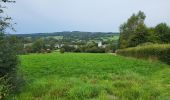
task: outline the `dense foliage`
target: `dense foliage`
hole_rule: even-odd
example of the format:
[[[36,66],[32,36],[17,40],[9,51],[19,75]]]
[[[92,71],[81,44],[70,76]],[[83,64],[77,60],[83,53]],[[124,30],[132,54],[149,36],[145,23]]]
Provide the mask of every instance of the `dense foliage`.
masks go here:
[[[121,49],[117,51],[117,54],[124,56],[133,57],[140,58],[149,59],[149,58],[153,59],[157,59],[159,60],[167,63],[170,64],[170,44],[150,44],[152,45],[147,45],[134,47],[125,49]]]
[[[17,54],[39,53],[46,53],[51,52],[55,50],[59,50],[59,49],[66,52],[99,52],[113,52],[117,49],[119,34],[117,33],[111,33],[93,32],[55,32],[57,33],[53,33],[31,34],[25,34],[7,35],[7,36],[14,45],[17,50]],[[100,48],[97,44],[100,43],[101,42]],[[89,46],[89,44],[94,44],[95,42],[95,45]],[[80,38],[83,37],[85,38]],[[94,48],[89,48],[92,47]]]
[[[157,43],[170,43],[170,27],[165,23],[161,23],[156,26],[157,27],[150,28],[145,25],[144,21],[146,16],[145,15],[143,12],[139,11],[137,14],[134,14],[127,20],[128,21],[120,26],[120,31],[119,48],[121,48],[134,47],[140,44],[148,42]]]
[[[16,53],[13,46],[5,39],[1,39],[3,40],[0,40],[0,76],[4,76],[8,74],[10,74],[16,70],[17,62],[18,64]]]
[[[117,34],[109,34],[109,35],[106,33],[98,33],[94,34],[97,35],[93,37],[93,35],[88,38],[87,39],[87,40],[80,39],[79,37],[76,37],[77,34],[73,33],[71,33],[72,35],[75,34],[75,36],[74,38],[70,39],[68,39],[72,37],[70,37],[66,39],[62,38],[64,37],[59,36],[50,36],[50,34],[45,37],[41,37],[41,35],[39,38],[25,37],[13,36],[9,35],[8,37],[12,37],[10,39],[10,41],[13,41],[13,43],[16,43],[20,45],[15,45],[18,50],[18,54],[39,53],[46,53],[51,52],[55,50],[59,50],[64,49],[65,52],[84,52],[99,53],[110,52],[114,52],[117,48],[118,41],[119,35]],[[81,33],[81,31],[79,36],[84,36],[83,33]],[[96,36],[98,35],[102,35],[100,34],[104,34],[100,37]],[[95,33],[90,33],[89,31],[89,34],[93,34]],[[100,43],[101,43],[101,45],[97,45]],[[94,39],[89,39],[89,38],[93,38]],[[64,36],[64,34],[62,35]]]
[[[162,43],[170,43],[170,27],[165,23],[161,23],[157,25],[154,30],[154,33],[157,41],[155,42]]]
[[[94,42],[90,42],[92,43],[88,43],[85,45],[81,45],[76,47],[67,45],[64,45],[60,50],[61,52],[65,51],[63,52],[74,52],[89,53],[111,53],[115,52],[115,51],[117,48],[115,44],[110,44],[105,47],[98,47],[98,44]]]
[[[5,33],[7,28],[13,29],[13,28],[10,22],[11,22],[11,18],[9,17],[4,14],[4,5],[8,2],[15,2],[13,1],[7,0],[3,0],[1,1],[0,2],[0,99],[4,99],[9,93],[10,92],[14,90],[17,90],[19,84],[16,82],[18,82],[17,71],[18,60],[17,55],[17,46],[11,37],[6,37]]]
[[[133,14],[127,21],[127,22],[121,25],[120,28],[120,29],[119,48],[123,50],[119,50],[116,52],[120,55],[133,57],[142,58],[156,58],[169,64],[170,64],[170,58],[169,60],[170,50],[169,46],[170,40],[170,27],[165,23],[161,23],[154,27],[147,27],[144,22],[146,16],[145,15],[143,12],[139,11],[137,14]],[[144,44],[147,46],[139,46],[137,45],[142,45]],[[128,48],[130,47],[135,47],[133,48]],[[166,44],[168,45],[163,45]],[[149,44],[151,45],[148,45]],[[154,44],[156,45],[153,45]],[[136,47],[137,46],[139,47]]]

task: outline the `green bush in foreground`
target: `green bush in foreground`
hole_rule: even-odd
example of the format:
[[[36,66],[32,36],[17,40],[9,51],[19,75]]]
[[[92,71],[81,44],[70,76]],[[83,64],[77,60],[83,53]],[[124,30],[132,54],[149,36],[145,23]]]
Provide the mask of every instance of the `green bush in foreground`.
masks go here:
[[[167,63],[170,64],[170,44],[152,44],[154,45],[149,45],[139,46],[131,48],[123,49],[118,50],[117,53],[119,55],[131,57],[141,58],[150,59],[157,59],[159,60]]]
[[[11,88],[9,87],[11,87],[8,83],[9,80],[6,79],[6,76],[2,77],[0,77],[0,100],[3,99],[5,98],[3,97],[6,97],[9,93]]]

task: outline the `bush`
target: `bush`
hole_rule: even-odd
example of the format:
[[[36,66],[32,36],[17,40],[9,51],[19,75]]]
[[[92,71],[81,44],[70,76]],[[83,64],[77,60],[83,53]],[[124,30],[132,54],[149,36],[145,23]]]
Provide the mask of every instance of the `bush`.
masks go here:
[[[17,45],[12,45],[14,44],[10,43],[8,39],[5,38],[7,37],[1,36],[4,37],[0,39],[0,100],[4,98],[9,94],[13,92],[15,93],[19,91],[20,88],[22,83],[23,83],[23,79],[20,78],[19,73],[18,67],[19,65],[19,60],[17,55],[17,51],[15,47]]]
[[[142,43],[136,46],[145,46],[150,45],[154,45],[154,43],[150,42],[145,42],[147,43]]]
[[[92,48],[87,48],[86,47],[85,52],[90,53],[105,53],[105,49],[104,48],[94,47],[90,47]]]
[[[82,52],[81,49],[82,48],[77,48],[72,52]]]
[[[117,49],[117,45],[113,44],[110,44],[105,47],[105,52],[110,53],[115,53],[116,49]]]
[[[75,51],[76,48],[72,46],[66,45],[65,44],[62,48],[66,51],[64,52],[71,52]]]
[[[64,47],[63,49],[62,47],[60,50],[60,53],[64,53],[65,51]]]
[[[135,47],[131,48],[121,49],[117,51],[118,56],[119,55],[131,57],[142,58],[148,59],[149,58],[155,58],[159,60],[168,63],[166,64],[170,64],[170,44],[154,44],[152,45],[148,45]]]
[[[15,50],[13,50],[13,47],[9,44],[5,42],[4,43],[0,43],[0,76],[2,76],[15,72],[17,67],[18,62],[18,58],[16,54]]]
[[[65,45],[60,49],[60,53],[69,52],[79,52],[84,53],[82,52],[87,53],[105,53],[105,49],[100,47],[98,47],[94,45],[89,46],[89,45],[80,46],[76,48],[72,46],[66,45]]]
[[[43,39],[37,39],[32,45],[32,52],[35,53],[44,53],[46,48],[45,43]]]
[[[10,87],[11,87],[8,83],[7,81],[9,81],[5,78],[7,78],[5,75],[4,77],[0,77],[0,100],[4,99],[5,97],[9,95]]]

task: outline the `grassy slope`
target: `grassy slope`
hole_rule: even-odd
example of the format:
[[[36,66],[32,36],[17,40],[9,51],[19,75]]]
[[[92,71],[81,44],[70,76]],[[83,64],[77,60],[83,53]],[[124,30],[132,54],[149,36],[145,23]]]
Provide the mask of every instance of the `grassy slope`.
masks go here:
[[[99,99],[103,100],[124,99],[134,100],[138,99],[147,100],[155,99],[166,100],[170,99],[170,66],[157,62],[151,62],[116,56],[109,54],[81,54],[67,53],[63,54],[55,53],[49,54],[33,54],[29,55],[21,56],[21,66],[20,68],[23,72],[26,80],[26,84],[21,93],[13,96],[13,98],[22,100],[40,99],[44,98],[46,100],[64,99],[68,100],[85,99],[94,99],[98,100]]]

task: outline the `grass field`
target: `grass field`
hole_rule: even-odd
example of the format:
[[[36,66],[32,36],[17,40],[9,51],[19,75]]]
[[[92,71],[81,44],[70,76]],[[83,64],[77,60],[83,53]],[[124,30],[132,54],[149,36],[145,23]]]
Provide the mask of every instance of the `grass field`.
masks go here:
[[[66,53],[62,54],[58,53],[51,53],[49,54],[35,54],[25,55],[21,56],[21,64],[20,69],[23,73],[26,81],[25,85],[22,89],[21,93],[13,95],[8,99],[25,100],[170,100],[170,66],[164,64],[159,62],[154,62],[121,57],[119,56],[114,56],[111,54],[96,54],[74,53]]]
[[[119,38],[119,36],[115,35],[114,36],[110,37],[112,36],[108,37],[102,37],[100,38],[104,41],[106,41],[110,40],[111,41],[120,39]]]
[[[63,39],[63,36],[50,36],[47,38],[53,38],[59,40]]]

